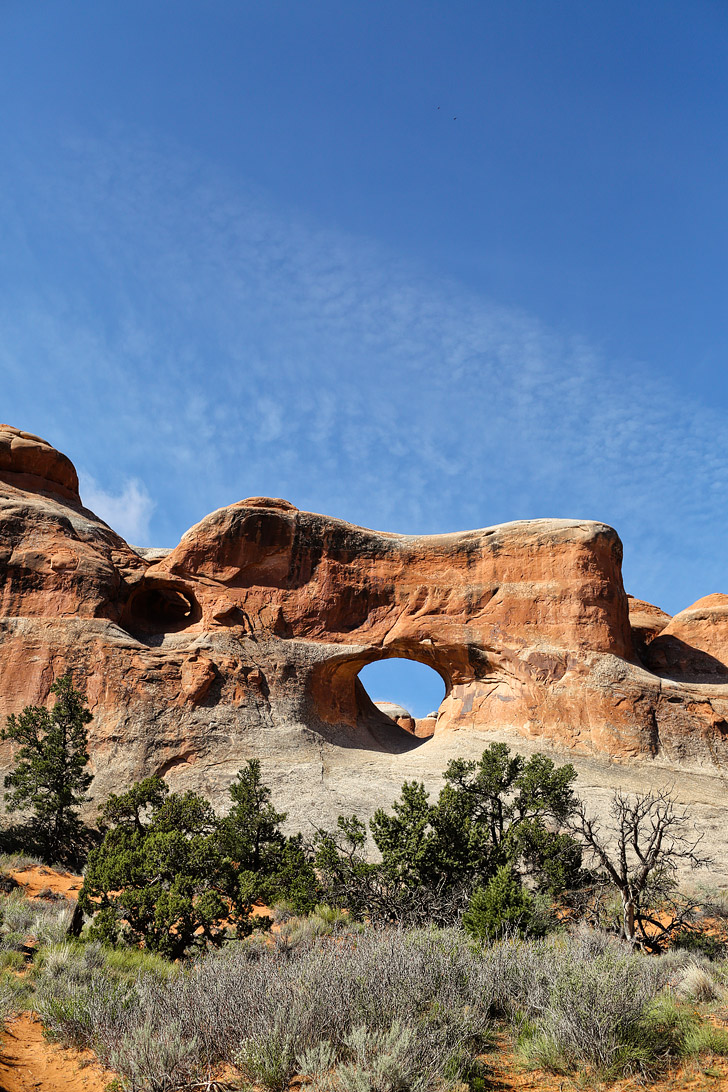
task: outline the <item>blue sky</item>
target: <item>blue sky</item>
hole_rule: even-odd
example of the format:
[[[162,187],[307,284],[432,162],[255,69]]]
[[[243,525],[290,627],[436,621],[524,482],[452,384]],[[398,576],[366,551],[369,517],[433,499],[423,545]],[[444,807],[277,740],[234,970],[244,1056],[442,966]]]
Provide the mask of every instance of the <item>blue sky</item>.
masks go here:
[[[724,533],[728,495],[727,259],[728,7],[723,1],[518,0],[318,2],[314,0],[128,0],[118,3],[0,0],[0,364],[3,420],[44,436],[71,456],[80,471],[84,501],[137,544],[173,545],[206,511],[249,495],[282,495],[299,506],[386,530],[427,534],[543,515],[602,519],[624,538],[626,588],[674,613],[710,591],[726,591]],[[383,697],[418,703],[421,691],[395,681]]]

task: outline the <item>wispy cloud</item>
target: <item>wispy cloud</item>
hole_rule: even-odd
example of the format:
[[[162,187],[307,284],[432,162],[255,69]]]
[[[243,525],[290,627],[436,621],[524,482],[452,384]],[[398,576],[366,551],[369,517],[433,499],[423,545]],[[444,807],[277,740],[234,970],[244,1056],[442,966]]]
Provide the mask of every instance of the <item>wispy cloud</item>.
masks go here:
[[[149,526],[155,505],[143,483],[135,479],[125,481],[120,493],[114,494],[102,489],[93,477],[82,471],[79,474],[81,496],[85,507],[91,510],[116,531],[128,542],[135,545],[150,545]]]
[[[49,437],[103,482],[115,479],[119,469],[130,481],[116,498],[95,487],[100,514],[132,540],[146,538],[146,520],[158,541],[169,544],[209,509],[251,494],[283,495],[299,505],[383,528],[419,534],[544,515],[603,518],[623,534],[630,589],[674,608],[722,585],[728,481],[728,424],[719,407],[662,381],[656,365],[612,360],[581,337],[556,335],[530,314],[499,306],[366,240],[321,228],[177,153],[119,137],[114,142],[69,141],[57,154],[53,180],[37,168],[31,148],[17,178],[9,179],[1,212],[8,240],[0,265],[4,285],[0,352],[9,420]],[[152,510],[142,479],[158,504]]]

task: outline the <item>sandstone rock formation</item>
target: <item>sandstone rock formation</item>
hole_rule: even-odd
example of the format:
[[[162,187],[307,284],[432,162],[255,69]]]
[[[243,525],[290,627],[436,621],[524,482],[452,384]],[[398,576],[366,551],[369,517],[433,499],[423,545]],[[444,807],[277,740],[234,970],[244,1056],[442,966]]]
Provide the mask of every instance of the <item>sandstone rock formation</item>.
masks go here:
[[[671,622],[671,616],[658,607],[629,595],[628,596],[629,618],[634,646],[639,658],[644,659],[644,653],[646,646]]]
[[[728,595],[714,594],[702,598],[672,618],[653,639],[645,653],[645,661],[655,673],[686,681],[700,681],[708,683],[728,684]]]
[[[374,701],[375,708],[388,717],[399,727],[412,734],[416,734],[416,722],[411,713],[405,708],[399,704],[386,701]]]
[[[622,545],[615,530],[599,522],[539,519],[457,534],[409,536],[377,532],[297,509],[287,501],[254,497],[214,512],[188,531],[173,550],[134,549],[81,504],[75,471],[67,458],[33,435],[0,425],[0,719],[30,703],[45,702],[53,679],[69,668],[86,691],[94,719],[91,729],[93,792],[100,798],[149,773],[165,774],[173,786],[202,790],[218,803],[244,759],[258,755],[294,804],[299,822],[391,800],[403,778],[441,769],[444,755],[482,750],[484,736],[500,734],[528,745],[551,745],[572,755],[723,772],[728,764],[728,596],[711,596],[673,618],[624,594],[621,573]],[[394,655],[418,660],[439,671],[447,691],[437,719],[414,729],[426,742],[401,729],[372,704],[356,676],[364,665]],[[364,787],[363,770],[382,787],[379,795]],[[6,768],[12,756],[4,743],[0,759]]]

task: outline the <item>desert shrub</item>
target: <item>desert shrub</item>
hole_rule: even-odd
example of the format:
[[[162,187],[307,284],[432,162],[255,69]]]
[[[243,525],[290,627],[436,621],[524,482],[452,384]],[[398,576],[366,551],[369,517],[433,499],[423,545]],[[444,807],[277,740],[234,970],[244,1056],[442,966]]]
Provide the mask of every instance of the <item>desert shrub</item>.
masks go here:
[[[233,1059],[234,1065],[244,1079],[275,1092],[279,1092],[286,1087],[298,1068],[297,1061],[298,1035],[296,1026],[289,1026],[289,1014],[279,1012],[272,1026],[263,1028],[260,1032],[246,1038]]]
[[[314,908],[312,913],[322,921],[333,928],[340,927],[346,927],[349,920],[347,914],[339,908],[325,904],[317,904]]]
[[[125,1019],[135,1001],[133,987],[115,981],[98,972],[90,972],[85,976],[78,974],[78,967],[72,967],[73,973],[42,976],[37,984],[33,1003],[49,1038],[80,1049],[92,1048],[98,1052],[103,1061],[108,1062],[110,1048],[115,1046],[124,1026]]]
[[[20,950],[0,950],[0,972],[5,971],[18,971],[22,969],[25,963],[25,954]]]
[[[19,883],[8,873],[0,870],[0,895],[7,895],[18,889]]]
[[[694,954],[684,949],[672,948],[659,955],[659,965],[668,976],[669,985],[674,988],[679,980],[680,975],[690,964],[695,963],[701,966],[710,962],[702,953]]]
[[[329,1039],[323,1039],[317,1044],[302,1051],[296,1059],[296,1068],[301,1078],[303,1087],[310,1087],[316,1092],[323,1092],[328,1084],[328,1079],[338,1059],[338,1052]]]
[[[602,1072],[612,1073],[636,1063],[642,1066],[643,1045],[634,1041],[633,1030],[643,1018],[647,1006],[653,997],[654,986],[628,956],[615,959],[603,956],[589,963],[568,962],[556,971],[549,995],[548,1004],[535,1020],[530,1049],[544,1065],[566,1071],[587,1064]]]
[[[695,886],[690,893],[693,902],[700,907],[703,914],[708,917],[724,922],[728,922],[728,887],[717,887],[703,883]]]
[[[330,1041],[342,1063],[355,1063],[349,1036],[359,1027],[376,1034],[388,1032],[395,1021],[412,1030],[412,1049],[440,1080],[447,1066],[457,1069],[482,1048],[488,1037],[493,993],[487,968],[459,931],[443,934],[422,931],[412,935],[368,930],[355,936],[318,939],[289,951],[239,944],[211,953],[168,977],[143,972],[133,979],[110,980],[107,965],[101,972],[84,969],[79,953],[71,947],[64,975],[41,972],[38,1009],[54,1036],[79,1045],[91,1045],[106,1063],[115,1065],[129,1082],[163,1088],[158,1061],[133,1045],[163,1039],[174,1072],[207,1081],[221,1064],[234,1064],[245,1079],[272,1088],[284,1088],[298,1069],[298,1059],[306,1052]]]
[[[108,1062],[108,1051],[117,1044],[118,1037],[130,1026],[138,1024],[138,989],[140,981],[176,974],[178,968],[146,952],[113,951],[93,942],[68,941],[39,949],[30,976],[35,986],[34,1004],[50,1037],[81,1048],[90,1047],[98,1051]]]
[[[125,1084],[129,1092],[166,1092],[188,1087],[196,1071],[198,1059],[198,1045],[196,1039],[186,1040],[182,1038],[178,1023],[174,1021],[161,1028],[148,1021],[143,1021],[120,1034],[106,1056],[109,1066],[125,1075]]]
[[[233,1066],[245,1082],[279,1092],[299,1073],[314,1092],[353,1092],[382,1088],[406,1090],[445,1089],[464,1080],[481,1089],[477,1058],[489,1044],[494,1018],[501,1015],[519,1027],[521,1051],[539,1064],[564,1072],[585,1068],[609,1075],[627,1071],[651,1072],[664,1057],[722,1048],[721,1036],[681,1007],[664,999],[664,987],[686,970],[674,957],[648,958],[612,936],[584,931],[529,940],[512,935],[489,945],[473,944],[460,929],[381,930],[370,927],[356,933],[311,937],[295,946],[254,944],[251,937],[172,968],[151,954],[70,942],[38,953],[36,1006],[54,1038],[94,1048],[104,1063],[115,1066],[131,1089],[167,1089],[211,1081],[222,1065]]]
[[[353,1029],[343,1038],[342,1049],[339,1053],[328,1039],[298,1058],[298,1067],[307,1080],[305,1086],[316,1092],[390,1092],[395,1089],[405,1092],[423,1092],[437,1086],[442,1087],[454,1081],[446,1081],[441,1066],[413,1027],[396,1019],[388,1029],[371,1029],[363,1025]]]
[[[46,978],[51,979],[68,974],[72,962],[80,959],[80,955],[73,944],[67,942],[48,946],[37,953],[34,967],[35,975],[43,974]]]
[[[21,893],[14,893],[2,900],[2,912],[3,916],[2,933],[12,932],[29,935],[35,923],[37,915],[37,907]]]
[[[716,960],[725,956],[728,949],[725,940],[721,937],[712,935],[695,928],[681,930],[673,939],[673,946],[691,953],[700,953],[712,960]]]
[[[9,952],[18,953],[23,951],[26,946],[27,934],[11,930],[3,932],[1,940],[3,950]]]
[[[484,888],[479,888],[473,893],[462,920],[463,926],[470,935],[479,939],[494,939],[510,932],[536,936],[542,935],[547,931],[548,917],[546,909],[539,905],[524,887],[510,866],[502,866]]]
[[[31,992],[28,983],[17,977],[16,968],[3,969],[0,975],[0,1025],[11,1016],[26,1008],[29,1002]]]
[[[676,1004],[663,990],[674,970],[667,959],[655,960],[597,935],[591,943],[584,937],[563,941],[524,942],[517,944],[518,958],[512,962],[506,982],[511,1010],[520,1024],[519,1046],[526,1057],[544,1067],[561,1073],[587,1067],[608,1078],[627,1072],[653,1073],[667,1059],[705,1050],[723,1050],[723,1036],[700,1022],[696,1015]]]
[[[342,1058],[347,1059],[347,1035],[360,1026],[375,1032],[386,1032],[396,1020],[413,1027],[420,1057],[433,1056],[442,1067],[460,1044],[470,1044],[474,1050],[482,1046],[490,1027],[490,990],[480,960],[469,950],[461,934],[445,937],[429,933],[382,933],[370,930],[339,945],[317,944],[276,965],[274,974],[269,962],[275,957],[269,953],[258,963],[271,990],[270,1007],[257,1004],[254,1020],[247,1016],[247,1028],[243,1030],[242,1054],[236,1055],[246,1077],[278,1088],[296,1072],[297,1059],[324,1041]]]
[[[0,951],[17,951],[26,950],[30,944],[44,945],[62,940],[66,936],[72,913],[72,907],[65,900],[61,903],[27,899],[22,893],[14,893],[2,900],[2,926],[0,926]]]

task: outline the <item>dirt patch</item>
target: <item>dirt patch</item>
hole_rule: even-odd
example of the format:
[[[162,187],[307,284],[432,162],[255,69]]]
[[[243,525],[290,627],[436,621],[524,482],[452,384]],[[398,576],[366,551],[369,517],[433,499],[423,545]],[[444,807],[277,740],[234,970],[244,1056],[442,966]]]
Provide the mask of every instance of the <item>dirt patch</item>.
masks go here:
[[[78,894],[83,883],[83,877],[69,872],[62,872],[43,865],[35,865],[20,869],[13,869],[8,872],[22,887],[26,896],[30,898],[37,898],[49,892],[53,895],[60,895],[74,900],[78,900]]]
[[[80,1052],[66,1049],[46,1041],[43,1036],[41,1023],[32,1014],[24,1013],[7,1024],[0,1047],[0,1092],[104,1092],[116,1074],[102,1069],[91,1052]]]

